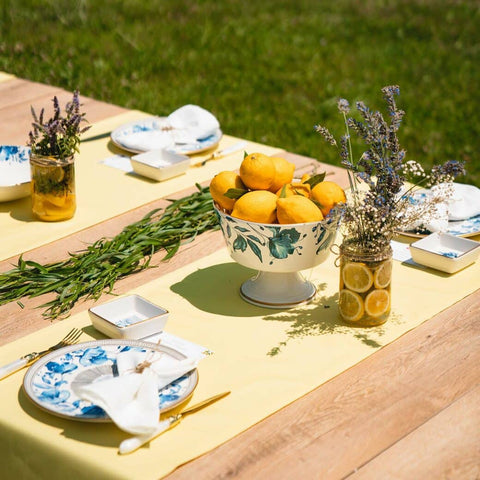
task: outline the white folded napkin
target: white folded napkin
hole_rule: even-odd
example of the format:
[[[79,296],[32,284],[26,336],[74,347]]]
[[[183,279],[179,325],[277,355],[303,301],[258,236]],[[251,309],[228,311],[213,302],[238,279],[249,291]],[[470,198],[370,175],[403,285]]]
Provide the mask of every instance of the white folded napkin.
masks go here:
[[[180,361],[159,352],[151,353],[140,352],[131,350],[118,354],[117,361],[118,377],[110,378],[85,385],[76,385],[74,391],[81,399],[86,400],[102,408],[119,428],[135,435],[148,435],[154,432],[159,422],[159,402],[158,391],[175,380],[197,367],[197,361],[189,358]],[[136,373],[135,367],[146,360],[151,364],[140,373]]]
[[[171,147],[174,143],[172,136],[168,131],[151,130],[132,133],[121,138],[122,145],[127,148],[138,151],[146,151],[158,149],[165,149]]]
[[[473,217],[480,214],[480,189],[473,185],[453,183],[453,194],[447,205],[448,209],[448,214],[449,220],[455,221],[456,220],[462,220]]]
[[[214,134],[219,127],[219,123],[215,116],[207,110],[195,105],[185,105],[171,113],[167,118],[168,124],[173,127],[172,134],[176,143],[181,144],[185,144],[194,143],[198,140],[206,138]]]

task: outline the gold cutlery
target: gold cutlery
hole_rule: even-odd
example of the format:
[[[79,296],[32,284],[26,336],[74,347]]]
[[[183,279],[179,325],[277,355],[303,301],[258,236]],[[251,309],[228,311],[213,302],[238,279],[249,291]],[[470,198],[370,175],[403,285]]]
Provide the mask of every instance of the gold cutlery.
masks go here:
[[[236,152],[240,150],[246,146],[248,142],[246,141],[242,141],[236,143],[231,146],[221,150],[219,150],[211,154],[211,155],[201,162],[195,165],[196,166],[204,166],[208,161],[221,158],[230,154]]]
[[[172,428],[180,423],[181,419],[185,416],[195,412],[221,399],[230,394],[230,390],[216,395],[187,408],[178,414],[171,416],[164,420],[159,422],[158,426],[154,433],[149,435],[141,435],[129,438],[121,442],[119,449],[119,454],[123,455],[131,453],[152,440],[167,430]]]
[[[70,345],[76,344],[83,331],[74,328],[60,341],[56,344],[45,350],[40,352],[32,352],[0,368],[0,380],[32,364],[41,357],[50,352]]]

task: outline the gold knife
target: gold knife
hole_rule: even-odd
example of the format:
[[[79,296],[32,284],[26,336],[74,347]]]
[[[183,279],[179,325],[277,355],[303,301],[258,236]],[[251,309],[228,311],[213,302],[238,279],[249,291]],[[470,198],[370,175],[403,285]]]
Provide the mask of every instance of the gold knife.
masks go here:
[[[149,442],[167,430],[170,429],[179,424],[182,418],[187,415],[195,412],[221,399],[230,394],[230,390],[216,395],[194,405],[189,407],[178,414],[169,417],[159,423],[157,429],[151,434],[132,437],[121,442],[118,453],[121,455],[132,453],[143,445]]]

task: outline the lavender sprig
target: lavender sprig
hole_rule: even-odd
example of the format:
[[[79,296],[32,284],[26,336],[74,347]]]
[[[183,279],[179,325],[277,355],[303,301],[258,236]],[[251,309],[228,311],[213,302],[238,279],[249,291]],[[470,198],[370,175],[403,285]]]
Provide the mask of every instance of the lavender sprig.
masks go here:
[[[57,96],[53,96],[53,116],[44,122],[44,108],[38,116],[32,106],[31,109],[33,120],[32,126],[33,130],[29,132],[29,135],[27,144],[31,147],[32,153],[39,155],[57,157],[64,160],[79,151],[80,136],[90,128],[90,125],[80,128],[81,122],[86,122],[85,113],[80,113],[80,103],[78,89],[73,94],[72,101],[68,102],[65,107],[65,116],[63,116]]]
[[[346,133],[341,139],[339,147],[330,130],[318,124],[315,128],[330,144],[339,148],[341,163],[347,170],[350,186],[348,201],[343,207],[344,226],[349,239],[359,244],[362,248],[374,251],[381,249],[388,244],[397,230],[403,230],[408,223],[426,218],[451,194],[448,183],[465,172],[463,164],[453,160],[441,165],[434,166],[430,174],[426,173],[418,163],[411,160],[405,162],[406,152],[400,146],[397,134],[402,122],[405,112],[397,107],[395,97],[400,94],[399,86],[385,86],[382,91],[389,115],[388,123],[380,112],[370,110],[364,102],[356,102],[356,108],[361,118],[360,120],[347,116],[350,112],[349,102],[344,99],[339,100],[337,106],[344,119]],[[432,186],[445,183],[445,188],[437,189],[430,205],[426,203],[415,209],[409,208],[410,189],[417,185]],[[350,130],[354,131],[363,141],[367,147],[358,160],[354,158],[350,135]],[[414,182],[412,187],[407,185],[408,181]]]

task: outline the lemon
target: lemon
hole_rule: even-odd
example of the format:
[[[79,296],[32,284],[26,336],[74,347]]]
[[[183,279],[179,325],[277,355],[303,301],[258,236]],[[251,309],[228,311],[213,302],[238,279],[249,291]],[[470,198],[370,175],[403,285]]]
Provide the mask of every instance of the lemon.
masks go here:
[[[390,295],[388,291],[383,289],[374,289],[366,296],[365,301],[365,310],[368,315],[373,317],[377,317],[387,313],[390,307]]]
[[[270,157],[275,167],[275,174],[274,179],[272,183],[268,189],[274,193],[278,191],[282,186],[291,182],[292,182],[294,174],[295,166],[294,164],[281,157]]]
[[[391,280],[392,266],[392,260],[388,260],[383,263],[380,266],[374,273],[374,283],[375,287],[380,289],[385,288],[389,285]]]
[[[278,198],[277,202],[277,219],[280,224],[304,223],[313,222],[317,222],[323,220],[323,216],[319,208],[309,199],[301,195],[294,195],[286,198]]]
[[[223,195],[231,188],[242,189],[246,189],[239,175],[232,171],[223,171],[214,176],[210,183],[210,192],[213,199],[221,208],[230,211],[232,210],[236,200],[229,198]]]
[[[309,198],[310,196],[311,189],[309,184],[299,183],[289,183],[282,186],[275,194],[279,197],[287,197],[295,195],[301,195],[305,197]]]
[[[340,313],[344,319],[348,321],[353,322],[357,321],[361,319],[364,313],[364,306],[362,298],[359,294],[346,289],[342,289],[339,294],[339,309]]]
[[[54,206],[57,207],[61,208],[65,206],[67,200],[67,196],[66,194],[56,195],[49,193],[47,193],[43,195],[44,199],[44,201],[49,203]]]
[[[316,185],[312,190],[311,194],[311,198],[319,205],[323,215],[326,216],[336,204],[340,203],[344,203],[346,200],[345,192],[343,190],[339,185],[334,182],[328,181],[322,181]]]
[[[273,193],[266,190],[255,190],[247,193],[242,196],[236,201],[231,216],[248,221],[270,224],[276,222],[276,210],[277,196]]]
[[[301,180],[302,183],[306,182],[307,180],[311,178],[311,174],[307,173],[306,173],[302,175]]]
[[[274,161],[269,157],[261,153],[253,153],[248,155],[247,155],[241,163],[239,173],[242,181],[249,189],[256,190],[269,190],[274,181],[276,170]]]
[[[368,291],[371,287],[373,283],[373,276],[369,268],[365,264],[361,263],[348,263],[342,267],[342,277],[345,287],[355,292],[363,293]]]

